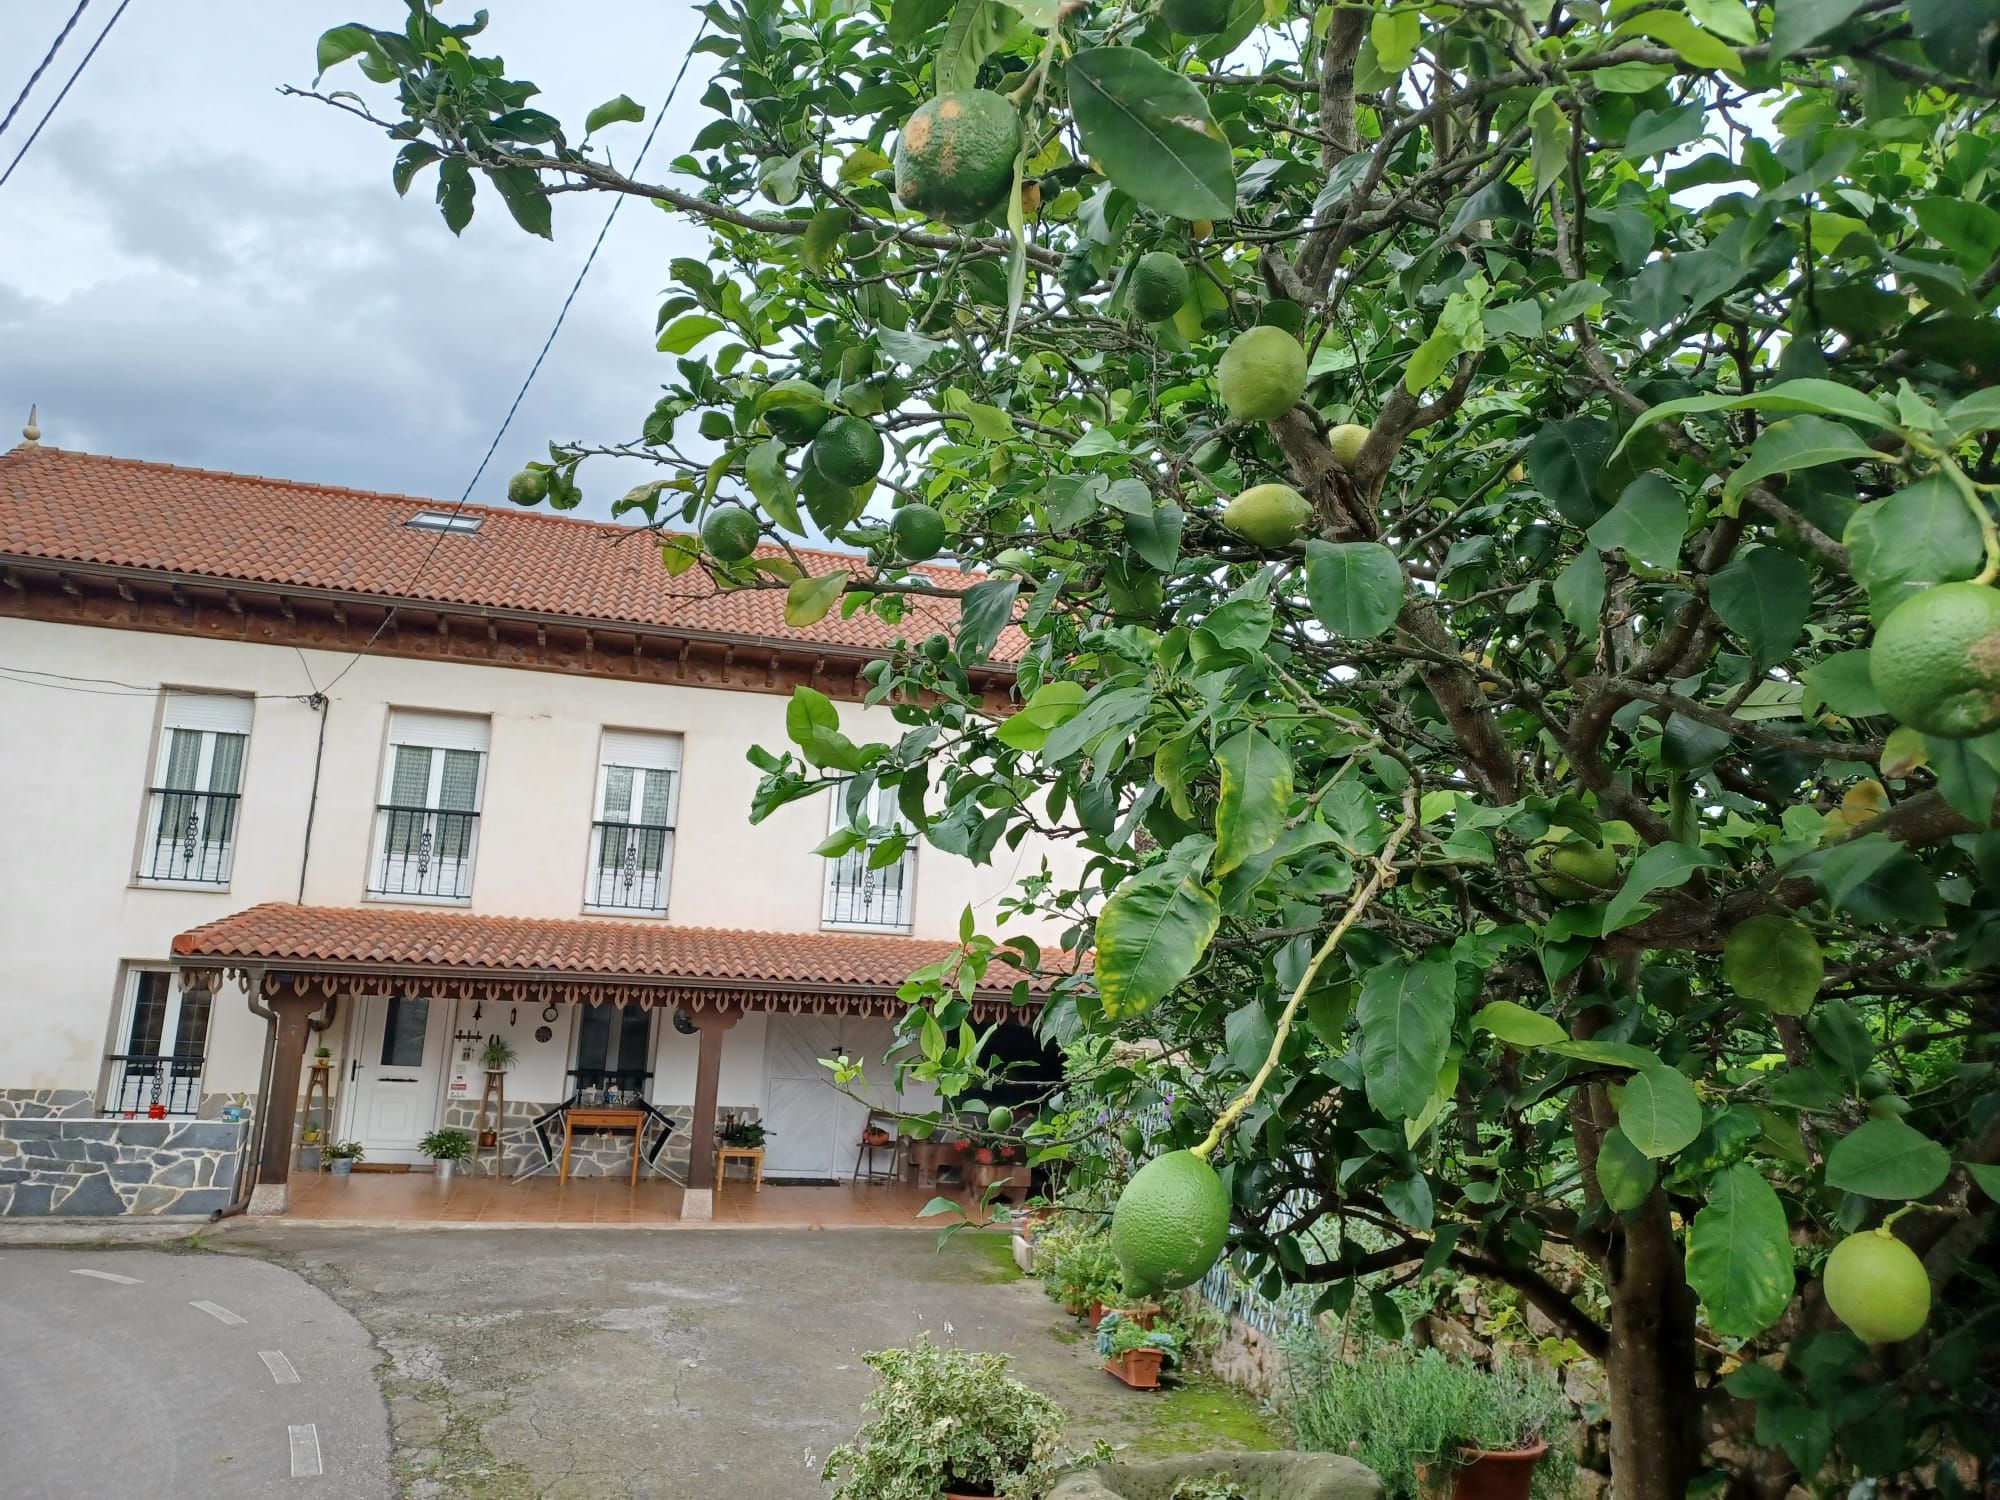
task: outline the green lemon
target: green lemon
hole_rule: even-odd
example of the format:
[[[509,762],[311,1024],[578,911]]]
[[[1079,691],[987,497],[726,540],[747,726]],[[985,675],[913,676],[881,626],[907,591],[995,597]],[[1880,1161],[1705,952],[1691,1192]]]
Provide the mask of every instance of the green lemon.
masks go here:
[[[1617,852],[1612,847],[1569,839],[1570,829],[1554,825],[1528,850],[1527,861],[1538,887],[1546,894],[1560,901],[1581,901],[1603,899],[1617,883],[1619,868]]]
[[[1927,1321],[1933,1292],[1923,1264],[1913,1250],[1884,1227],[1851,1236],[1834,1248],[1823,1269],[1823,1289],[1829,1309],[1858,1337],[1868,1344],[1894,1343],[1916,1334]]]
[[[1110,1234],[1113,1251],[1123,1272],[1127,1292],[1139,1297],[1195,1284],[1213,1267],[1226,1241],[1230,1215],[1229,1195],[1218,1174],[1205,1160],[1184,1149],[1159,1156],[1140,1169],[1123,1190],[1114,1209]]]
[[[1343,468],[1351,470],[1369,436],[1370,429],[1364,426],[1349,423],[1336,425],[1328,435],[1328,445],[1336,460]]]
[[[1134,267],[1130,281],[1130,302],[1138,316],[1148,322],[1157,322],[1172,317],[1186,301],[1191,289],[1188,271],[1178,258],[1166,251],[1152,251],[1141,257]]]
[[[546,498],[550,488],[549,469],[538,467],[528,467],[512,476],[507,486],[507,497],[511,503],[524,506],[531,506]]]
[[[772,385],[759,398],[757,412],[773,436],[789,446],[799,446],[812,440],[832,414],[820,389],[805,379],[787,379]]]
[[[1928,588],[1897,605],[1876,631],[1870,652],[1870,676],[1883,703],[1898,720],[1931,736],[1948,739],[1973,739],[2000,726],[2000,590],[1970,582],[1951,582]]]
[[[908,561],[924,561],[936,556],[943,546],[947,532],[946,521],[935,508],[923,503],[911,503],[901,507],[892,514],[889,525],[890,536],[899,556]]]
[[[712,509],[702,522],[701,535],[704,546],[711,556],[726,564],[734,564],[746,560],[754,553],[759,537],[757,517],[740,505],[728,504]]]
[[[1023,143],[1020,111],[1001,95],[983,89],[941,94],[920,106],[902,127],[894,155],[894,192],[903,205],[947,222],[964,223],[987,217],[999,208],[1012,188],[1015,162]]]
[[[834,483],[853,488],[873,481],[880,472],[884,457],[884,446],[880,436],[870,424],[855,416],[839,415],[829,418],[811,442],[812,465]]]
[[[1137,1124],[1127,1124],[1121,1132],[1120,1141],[1127,1154],[1135,1158],[1143,1151],[1145,1143],[1144,1133]]]
[[[1281,483],[1268,483],[1255,486],[1241,493],[1222,511],[1221,520],[1228,529],[1261,547],[1276,549],[1287,546],[1301,535],[1311,523],[1314,513],[1310,504],[1296,489]]]
[[[1205,36],[1220,32],[1227,26],[1231,9],[1229,0],[1162,0],[1159,10],[1161,16],[1175,33],[1187,36]]]
[[[1262,324],[1237,336],[1225,351],[1217,368],[1221,399],[1231,416],[1243,420],[1273,420],[1284,415],[1302,397],[1307,381],[1307,358],[1303,347],[1293,335],[1282,328]]]
[[[1013,1111],[1005,1106],[994,1106],[988,1113],[986,1124],[989,1131],[998,1134],[1004,1134],[1010,1130],[1014,1122]]]

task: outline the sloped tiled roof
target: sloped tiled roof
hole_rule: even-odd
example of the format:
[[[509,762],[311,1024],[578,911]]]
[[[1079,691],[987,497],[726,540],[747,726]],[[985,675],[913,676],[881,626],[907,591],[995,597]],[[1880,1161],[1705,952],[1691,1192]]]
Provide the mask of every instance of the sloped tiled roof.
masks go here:
[[[887,935],[779,932],[675,926],[660,922],[498,917],[455,911],[323,907],[267,902],[176,936],[172,952],[184,959],[332,965],[588,978],[632,982],[805,986],[833,990],[894,991],[915,968],[948,957],[957,944]],[[1027,977],[1032,991],[1047,992],[1054,976],[1030,977],[998,963],[987,974],[987,989],[1004,990]]]
[[[453,509],[447,502],[100,456],[41,446],[21,446],[0,456],[0,556],[156,571],[223,582],[331,591],[765,641],[877,650],[954,626],[957,611],[954,599],[916,599],[909,618],[893,626],[864,611],[844,619],[838,609],[803,630],[784,624],[782,590],[719,591],[699,568],[670,578],[661,563],[655,537],[638,528],[531,511],[467,505],[462,513],[480,517],[478,531],[461,534],[405,526],[420,511]],[[814,572],[857,566],[853,554],[802,552]],[[977,579],[948,566],[924,569],[945,587],[963,587]]]

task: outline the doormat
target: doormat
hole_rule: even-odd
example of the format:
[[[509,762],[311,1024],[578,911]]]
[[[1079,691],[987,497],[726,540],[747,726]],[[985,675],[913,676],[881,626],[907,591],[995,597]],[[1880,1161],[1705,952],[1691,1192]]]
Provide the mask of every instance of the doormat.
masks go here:
[[[406,1163],[370,1163],[363,1161],[357,1161],[352,1170],[357,1173],[409,1173],[412,1167]]]
[[[830,1177],[808,1176],[782,1176],[766,1174],[763,1180],[766,1185],[820,1187],[836,1187],[842,1185],[838,1179]]]

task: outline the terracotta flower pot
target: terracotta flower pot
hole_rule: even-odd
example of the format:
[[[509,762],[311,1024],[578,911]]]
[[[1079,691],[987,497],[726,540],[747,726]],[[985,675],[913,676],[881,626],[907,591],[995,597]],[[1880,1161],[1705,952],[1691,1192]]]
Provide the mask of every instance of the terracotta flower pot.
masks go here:
[[[1093,1298],[1089,1304],[1088,1313],[1089,1326],[1094,1333],[1099,1327],[1107,1310],[1106,1306],[1101,1300]]]
[[[1162,1310],[1160,1303],[1145,1302],[1132,1307],[1105,1308],[1106,1311],[1115,1310],[1125,1319],[1144,1329],[1152,1330]]]
[[[1164,1351],[1154,1348],[1137,1348],[1106,1360],[1104,1367],[1129,1386],[1139,1389],[1153,1389],[1159,1386],[1159,1376],[1164,1360]]]
[[[1546,1442],[1514,1450],[1484,1450],[1462,1449],[1456,1465],[1421,1463],[1416,1466],[1420,1492],[1429,1500],[1518,1500],[1528,1500],[1535,1468],[1547,1451]]]

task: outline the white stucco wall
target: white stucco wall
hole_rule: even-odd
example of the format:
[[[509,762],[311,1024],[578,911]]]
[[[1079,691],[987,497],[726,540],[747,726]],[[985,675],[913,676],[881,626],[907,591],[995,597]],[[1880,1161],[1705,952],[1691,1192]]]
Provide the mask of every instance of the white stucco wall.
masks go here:
[[[684,743],[669,915],[612,919],[801,932],[819,931],[824,862],[811,852],[828,828],[825,798],[793,805],[753,828],[747,816],[758,773],[744,758],[750,745],[783,746],[785,697],[442,662],[363,657],[332,688],[309,860],[300,873],[320,716],[297,697],[333,680],[352,659],[346,654],[0,618],[0,662],[76,679],[59,689],[0,679],[0,815],[8,852],[0,863],[0,951],[8,956],[8,982],[0,992],[0,1088],[95,1088],[121,999],[125,965],[166,961],[175,933],[267,900],[362,906],[389,712],[394,707],[488,715],[491,738],[469,911],[576,918],[582,910],[601,731],[605,726],[679,733]],[[257,693],[245,763],[233,875],[228,891],[140,888],[133,879],[158,733],[159,686]],[[1065,869],[1074,850],[1030,844],[983,869],[925,846],[917,856],[914,936],[950,939],[968,902],[993,931],[999,897],[1047,851]],[[263,1030],[237,993],[218,995],[204,1089],[255,1089]],[[738,1025],[725,1054],[722,1104],[752,1105],[762,1074],[762,1017]],[[693,1053],[662,1027],[660,1097],[670,1098]],[[842,705],[843,723],[854,737],[898,732],[887,710]],[[338,1052],[344,1024],[327,1038]]]

